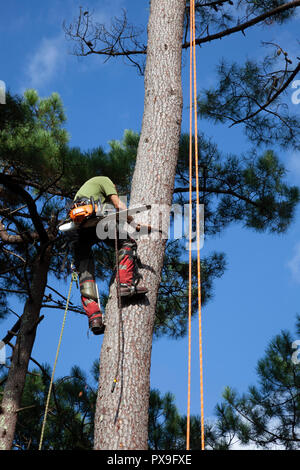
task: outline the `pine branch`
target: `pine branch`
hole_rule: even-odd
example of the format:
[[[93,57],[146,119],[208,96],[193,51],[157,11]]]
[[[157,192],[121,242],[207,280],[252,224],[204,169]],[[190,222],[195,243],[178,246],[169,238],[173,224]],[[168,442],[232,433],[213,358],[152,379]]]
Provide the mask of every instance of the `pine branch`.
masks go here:
[[[24,264],[26,264],[26,260],[21,256],[14,252],[5,248],[6,247],[2,247],[3,251],[6,253],[16,257],[21,260]]]
[[[255,103],[259,106],[257,110],[251,114],[245,117],[235,121],[229,126],[230,128],[249,119],[251,119],[264,110],[273,114],[280,118],[280,116],[272,111],[266,109],[271,103],[275,101],[278,96],[286,89],[293,80],[300,70],[300,61],[299,63],[295,69],[291,74],[290,76],[282,86],[274,95],[270,97],[268,101],[264,104],[260,106],[257,102]],[[287,125],[286,121],[284,123]]]
[[[0,184],[2,184],[14,193],[19,195],[26,203],[34,226],[36,230],[39,235],[41,243],[47,243],[49,239],[47,232],[44,227],[40,217],[39,216],[35,203],[29,193],[16,183],[10,175],[0,174]]]
[[[24,294],[28,294],[28,292],[27,291],[10,289],[0,288],[0,292],[4,292],[12,294],[17,294],[19,295]]]
[[[65,306],[63,305],[52,305],[42,304],[40,309],[45,308],[58,309],[65,310]],[[68,310],[74,313],[78,313],[82,315],[85,315],[85,313],[84,313],[78,308],[70,306],[70,303],[69,306]]]
[[[208,193],[223,194],[230,195],[236,198],[244,201],[256,207],[260,207],[260,205],[256,202],[247,197],[237,193],[234,191],[229,189],[225,190],[224,190],[217,188],[206,187],[204,188],[200,187],[199,190],[200,192],[204,191]],[[174,189],[174,194],[177,193],[184,193],[189,191],[189,187],[180,187]],[[196,189],[194,186],[192,189],[193,193],[194,191],[195,193]]]
[[[261,22],[271,17],[282,13],[290,9],[300,6],[300,0],[294,0],[294,1],[281,5],[250,20],[240,24],[236,26],[208,36],[201,38],[196,38],[196,45],[201,45],[201,44],[225,37],[237,32],[244,32],[244,30]],[[185,42],[182,47],[185,49],[190,47],[190,42]]]
[[[216,11],[218,7],[226,3],[229,3],[230,5],[234,5],[233,4],[232,0],[217,0],[215,1],[206,3],[196,2],[195,4],[195,8],[196,10],[203,7],[213,7]],[[190,8],[189,4],[186,8],[186,10],[189,10]]]
[[[67,301],[67,298],[60,293],[56,290],[50,286],[48,284],[46,287],[51,290],[59,296],[64,300]],[[72,305],[72,303],[73,302],[69,301],[69,304]]]

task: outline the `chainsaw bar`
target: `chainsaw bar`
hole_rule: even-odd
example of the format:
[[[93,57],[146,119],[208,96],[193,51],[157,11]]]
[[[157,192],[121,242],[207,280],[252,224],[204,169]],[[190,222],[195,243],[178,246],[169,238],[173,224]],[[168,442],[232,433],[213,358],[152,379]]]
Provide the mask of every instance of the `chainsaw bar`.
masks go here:
[[[106,223],[112,220],[116,220],[127,221],[128,215],[137,215],[137,214],[151,209],[151,205],[144,205],[139,207],[118,211],[107,211],[107,214],[97,215],[86,220],[79,224],[77,224],[72,221],[64,223],[58,228],[62,232],[68,232],[66,231],[76,230],[80,228],[87,228],[95,226],[100,222]]]

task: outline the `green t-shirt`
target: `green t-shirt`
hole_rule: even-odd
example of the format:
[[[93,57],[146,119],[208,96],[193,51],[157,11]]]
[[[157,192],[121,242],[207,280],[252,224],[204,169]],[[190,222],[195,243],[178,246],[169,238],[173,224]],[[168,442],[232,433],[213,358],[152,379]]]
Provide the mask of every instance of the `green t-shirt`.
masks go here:
[[[107,197],[111,195],[117,195],[117,191],[115,186],[111,180],[107,177],[102,176],[98,176],[90,179],[83,184],[80,188],[76,194],[74,199],[79,198],[88,198],[93,197],[95,201],[100,200],[103,205],[107,201]]]

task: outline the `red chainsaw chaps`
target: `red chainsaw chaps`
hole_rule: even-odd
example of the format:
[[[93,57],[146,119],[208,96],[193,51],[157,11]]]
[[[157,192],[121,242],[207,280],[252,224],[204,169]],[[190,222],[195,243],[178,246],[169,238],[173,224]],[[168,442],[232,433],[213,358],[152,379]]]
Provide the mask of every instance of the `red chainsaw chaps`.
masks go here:
[[[99,306],[97,302],[91,299],[89,299],[83,296],[81,296],[81,299],[84,310],[89,319],[93,319],[101,316],[101,312],[99,308]]]
[[[119,275],[120,283],[130,285],[132,285],[134,270],[134,263],[132,259],[127,255],[125,255],[123,259],[120,261],[119,266]]]

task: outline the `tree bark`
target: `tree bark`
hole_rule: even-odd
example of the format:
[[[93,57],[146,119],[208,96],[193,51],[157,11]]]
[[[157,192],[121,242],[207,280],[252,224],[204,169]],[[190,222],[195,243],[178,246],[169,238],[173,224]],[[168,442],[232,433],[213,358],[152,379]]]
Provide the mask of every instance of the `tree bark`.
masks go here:
[[[0,450],[8,450],[12,448],[17,420],[17,411],[21,406],[21,402],[28,366],[36,334],[36,329],[38,322],[42,301],[47,283],[47,276],[50,263],[52,246],[50,244],[44,252],[42,259],[38,256],[35,263],[32,281],[30,287],[32,297],[27,299],[24,308],[19,332],[12,356],[10,368],[4,391],[3,399],[0,408]]]
[[[142,272],[145,284],[149,290],[146,298],[127,301],[122,310],[122,325],[123,340],[118,344],[119,319],[115,283],[111,289],[111,295],[106,308],[106,331],[104,336],[100,360],[100,375],[96,408],[94,445],[95,449],[141,450],[148,448],[148,416],[152,338],[158,289],[160,282],[166,241],[146,238],[138,241],[138,253],[145,268]],[[145,74],[145,96],[143,122],[135,170],[132,183],[131,205],[144,203],[171,205],[178,154],[182,114],[181,60],[185,0],[152,0],[148,28],[147,60]],[[114,392],[111,391],[116,372],[118,357],[118,350],[121,350],[119,378]]]

